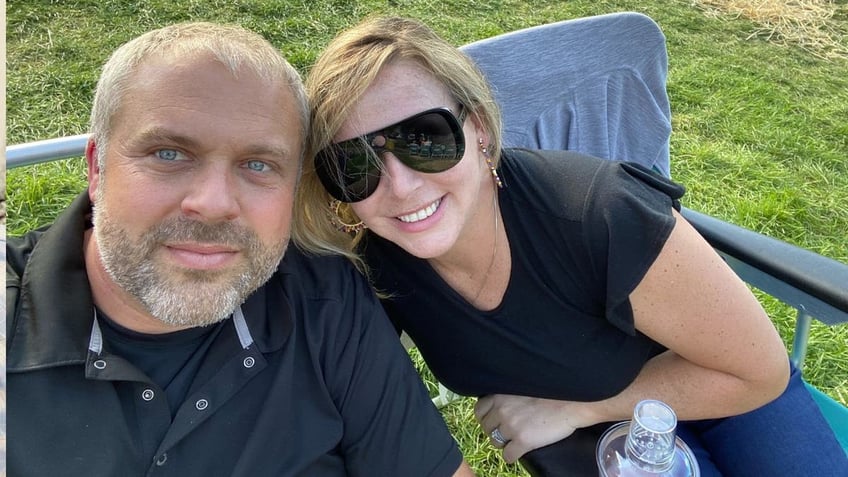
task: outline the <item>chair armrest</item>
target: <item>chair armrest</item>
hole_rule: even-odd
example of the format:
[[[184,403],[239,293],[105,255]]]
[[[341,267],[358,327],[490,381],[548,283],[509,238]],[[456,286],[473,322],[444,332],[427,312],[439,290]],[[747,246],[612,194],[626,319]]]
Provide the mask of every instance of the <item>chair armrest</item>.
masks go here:
[[[848,322],[848,265],[804,249],[692,210],[684,208],[682,214],[728,263],[743,280],[763,291],[829,325]]]
[[[6,146],[6,165],[8,169],[73,157],[83,156],[89,133],[73,136],[63,137],[10,146]]]

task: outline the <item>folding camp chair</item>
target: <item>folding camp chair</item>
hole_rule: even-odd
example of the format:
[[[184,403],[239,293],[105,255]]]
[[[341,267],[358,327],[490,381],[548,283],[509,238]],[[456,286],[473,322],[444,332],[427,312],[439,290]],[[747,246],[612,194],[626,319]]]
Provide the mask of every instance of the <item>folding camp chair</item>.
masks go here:
[[[492,86],[503,114],[505,146],[550,149],[569,149],[604,158],[637,162],[666,176],[670,175],[668,144],[671,130],[669,104],[666,88],[667,56],[664,36],[657,24],[647,16],[636,13],[616,13],[554,23],[508,33],[466,45],[461,48],[475,60]],[[802,368],[811,319],[815,318],[828,325],[848,322],[848,265],[685,208],[683,214],[746,282],[798,310],[791,360],[797,367]],[[844,449],[848,452],[848,408],[808,385]],[[453,396],[444,391],[435,401],[441,405]]]

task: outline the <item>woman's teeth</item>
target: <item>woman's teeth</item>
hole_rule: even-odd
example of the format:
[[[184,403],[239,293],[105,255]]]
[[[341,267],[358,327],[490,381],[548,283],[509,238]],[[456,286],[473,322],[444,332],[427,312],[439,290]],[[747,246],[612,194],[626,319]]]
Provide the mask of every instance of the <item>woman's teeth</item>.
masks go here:
[[[440,203],[440,199],[434,202],[427,207],[416,212],[407,215],[399,216],[398,219],[406,223],[412,223],[423,220],[433,215],[437,209]]]

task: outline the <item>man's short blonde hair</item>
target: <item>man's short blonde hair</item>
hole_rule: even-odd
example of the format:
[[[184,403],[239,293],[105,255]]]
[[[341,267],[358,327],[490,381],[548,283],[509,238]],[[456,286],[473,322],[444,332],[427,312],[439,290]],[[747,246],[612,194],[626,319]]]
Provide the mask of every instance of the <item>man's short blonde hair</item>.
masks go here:
[[[223,25],[205,22],[192,22],[172,25],[148,32],[126,43],[114,51],[103,67],[96,88],[90,120],[90,128],[98,148],[98,164],[102,171],[104,167],[104,152],[109,139],[113,118],[120,107],[125,94],[134,81],[137,68],[146,58],[169,55],[174,58],[190,58],[202,55],[210,55],[227,67],[235,77],[243,70],[248,70],[270,83],[278,82],[289,86],[299,110],[302,144],[306,144],[306,138],[309,127],[309,114],[305,91],[300,75],[285,59],[279,51],[260,35],[237,26]]]

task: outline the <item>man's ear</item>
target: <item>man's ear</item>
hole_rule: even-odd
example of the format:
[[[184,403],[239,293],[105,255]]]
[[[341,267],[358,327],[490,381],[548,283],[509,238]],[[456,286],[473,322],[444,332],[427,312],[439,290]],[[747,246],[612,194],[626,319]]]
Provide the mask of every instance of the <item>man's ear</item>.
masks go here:
[[[93,135],[88,140],[85,150],[85,154],[87,165],[87,174],[89,185],[89,194],[90,200],[94,203],[95,194],[101,180],[99,164],[97,158],[98,154],[97,147]]]

